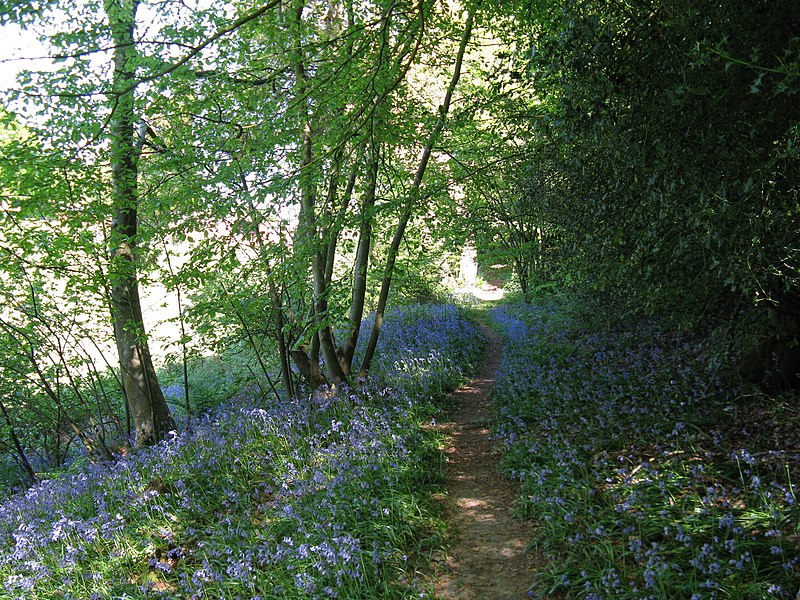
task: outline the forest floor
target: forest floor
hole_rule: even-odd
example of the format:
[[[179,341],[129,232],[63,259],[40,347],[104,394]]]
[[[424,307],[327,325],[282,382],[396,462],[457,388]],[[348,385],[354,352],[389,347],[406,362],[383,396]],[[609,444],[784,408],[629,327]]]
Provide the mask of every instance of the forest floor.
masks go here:
[[[437,558],[436,597],[445,600],[507,600],[527,598],[537,560],[534,554],[525,550],[530,538],[530,527],[514,515],[514,506],[519,494],[518,484],[504,477],[499,466],[500,454],[494,449],[490,434],[492,416],[490,394],[502,352],[502,342],[498,334],[484,326],[488,341],[483,367],[479,375],[453,393],[453,407],[448,416],[448,422],[438,424],[437,428],[446,434],[449,441],[446,453],[447,520],[452,531],[451,546],[447,555]]]

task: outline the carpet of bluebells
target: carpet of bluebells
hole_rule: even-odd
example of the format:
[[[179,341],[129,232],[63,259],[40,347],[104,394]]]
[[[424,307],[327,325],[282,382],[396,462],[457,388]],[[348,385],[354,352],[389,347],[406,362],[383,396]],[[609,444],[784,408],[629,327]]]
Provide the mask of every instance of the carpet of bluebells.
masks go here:
[[[780,427],[781,414],[756,424],[746,422],[758,413],[751,409],[768,398],[747,399],[742,391],[719,383],[719,368],[704,345],[666,333],[651,323],[587,329],[576,316],[555,302],[536,305],[509,305],[493,309],[491,317],[507,341],[494,395],[498,419],[496,436],[505,448],[504,468],[522,484],[522,511],[537,524],[532,545],[549,560],[532,585],[534,598],[558,592],[571,598],[614,599],[800,598],[800,512],[797,503],[800,456],[800,430]],[[784,400],[784,410],[796,413],[797,397]],[[781,403],[775,401],[769,410],[781,410]]]
[[[479,358],[484,339],[453,307],[414,306],[388,314],[374,376],[352,388],[318,393],[298,400],[279,402],[247,390],[170,440],[112,463],[92,465],[78,475],[46,480],[0,505],[0,597],[29,599],[162,598],[256,599],[261,598],[411,598],[425,595],[413,574],[420,562],[441,542],[442,526],[430,496],[441,481],[441,460],[435,433],[425,426],[446,392],[454,388]]]

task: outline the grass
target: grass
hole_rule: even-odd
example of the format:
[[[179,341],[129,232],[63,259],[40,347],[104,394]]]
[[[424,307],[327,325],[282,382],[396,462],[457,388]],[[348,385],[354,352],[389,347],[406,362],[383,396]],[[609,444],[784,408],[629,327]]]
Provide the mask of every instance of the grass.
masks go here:
[[[426,594],[414,577],[441,539],[443,525],[431,496],[441,486],[441,462],[436,434],[422,427],[441,404],[445,393],[456,386],[480,355],[481,336],[451,307],[412,307],[388,316],[374,376],[354,388],[324,391],[288,403],[261,397],[256,390],[241,390],[236,398],[196,421],[191,429],[157,446],[107,464],[90,465],[75,475],[45,481],[0,505],[0,597],[28,599],[75,598],[412,598]]]
[[[580,318],[555,301],[533,305],[507,305],[492,310],[493,321],[503,333],[507,343],[494,394],[498,418],[496,436],[505,448],[504,469],[522,482],[522,514],[537,523],[532,545],[551,560],[533,584],[537,595],[559,593],[571,598],[680,599],[726,598],[739,599],[796,598],[800,579],[800,512],[796,501],[800,451],[796,427],[774,427],[778,420],[800,422],[796,397],[761,399],[756,403],[744,401],[742,391],[719,384],[711,351],[702,345],[663,331],[653,324],[620,325],[588,330]],[[748,419],[736,418],[746,407]]]

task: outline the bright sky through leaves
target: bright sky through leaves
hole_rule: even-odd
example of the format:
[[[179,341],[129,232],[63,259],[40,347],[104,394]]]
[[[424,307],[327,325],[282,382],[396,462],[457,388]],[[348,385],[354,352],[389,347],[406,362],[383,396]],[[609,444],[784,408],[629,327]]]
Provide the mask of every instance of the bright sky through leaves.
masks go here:
[[[16,83],[16,74],[23,69],[44,68],[45,60],[32,60],[46,55],[46,51],[33,32],[23,30],[15,24],[8,24],[0,28],[0,90],[6,90],[13,87]]]

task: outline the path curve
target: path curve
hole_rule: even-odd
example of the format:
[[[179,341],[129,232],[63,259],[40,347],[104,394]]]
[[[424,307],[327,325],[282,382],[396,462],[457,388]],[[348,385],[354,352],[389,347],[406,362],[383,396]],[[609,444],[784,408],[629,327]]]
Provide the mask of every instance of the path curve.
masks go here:
[[[436,598],[443,600],[515,600],[529,597],[528,592],[535,564],[534,556],[525,550],[531,534],[530,526],[514,517],[512,512],[519,493],[518,485],[503,476],[499,467],[499,456],[489,439],[492,416],[490,394],[502,352],[502,342],[497,332],[484,325],[480,325],[488,340],[483,368],[479,375],[453,393],[454,407],[448,416],[451,420],[438,426],[451,440],[446,450],[447,460],[448,521],[454,532],[449,554],[440,560],[435,587]]]

